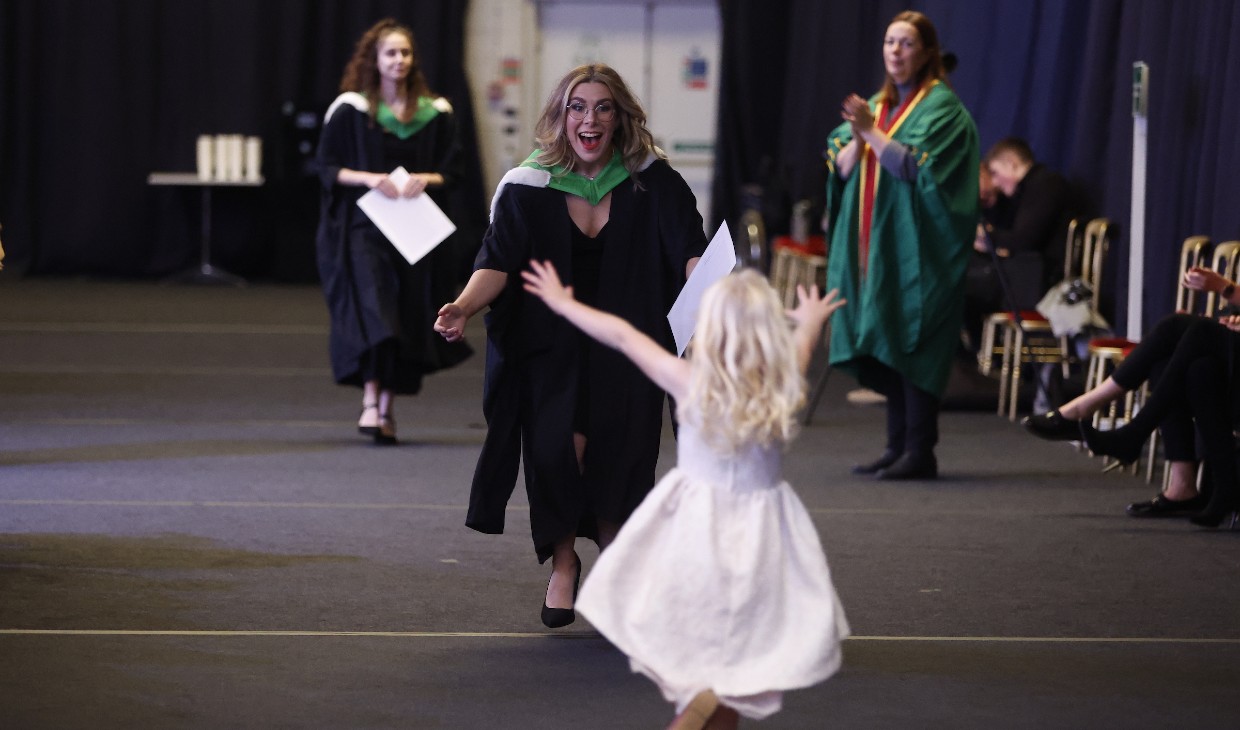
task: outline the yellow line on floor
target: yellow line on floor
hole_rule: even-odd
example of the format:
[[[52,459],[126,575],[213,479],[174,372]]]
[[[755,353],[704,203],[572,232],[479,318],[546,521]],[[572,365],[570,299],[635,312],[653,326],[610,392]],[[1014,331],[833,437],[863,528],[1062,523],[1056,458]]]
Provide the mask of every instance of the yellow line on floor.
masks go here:
[[[211,323],[151,323],[129,322],[0,322],[0,332],[40,334],[56,333],[117,334],[184,334],[207,335],[325,335],[329,331],[327,325],[303,325],[247,323],[243,324]]]
[[[601,638],[597,632],[475,632],[387,631],[211,630],[9,629],[0,629],[0,636],[87,636],[106,637],[111,636],[160,637],[305,637],[416,638],[510,638],[515,639],[538,638],[575,638],[586,639]],[[942,636],[852,636],[845,640],[851,642],[916,642],[1081,644],[1187,644],[1240,645],[1240,638],[1138,637],[1070,637]]]
[[[0,505],[7,506],[121,507],[175,508],[193,507],[238,509],[243,508],[259,508],[365,510],[408,510],[463,511],[467,509],[467,505],[420,504],[416,503],[345,503],[323,502],[272,502],[205,500],[86,500],[64,499],[0,499]],[[828,515],[899,515],[908,514],[908,510],[865,508],[848,509],[834,508],[809,508],[809,513]],[[528,505],[509,505],[507,509],[511,511],[528,511]],[[968,514],[955,512],[934,512],[938,515],[955,514]],[[976,512],[990,516],[994,513]]]
[[[156,507],[257,508],[370,510],[408,510],[467,511],[467,505],[418,504],[414,503],[355,503],[222,501],[170,500],[147,501],[137,500],[66,500],[44,499],[2,499],[0,505],[8,506],[61,506],[84,507]],[[526,505],[509,505],[508,510],[528,510]]]

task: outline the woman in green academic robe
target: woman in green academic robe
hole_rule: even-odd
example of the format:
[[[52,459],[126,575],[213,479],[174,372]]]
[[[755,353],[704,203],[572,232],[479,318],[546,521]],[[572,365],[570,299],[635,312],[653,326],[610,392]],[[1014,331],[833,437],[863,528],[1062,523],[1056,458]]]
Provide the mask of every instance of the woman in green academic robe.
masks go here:
[[[882,89],[868,101],[854,94],[844,100],[841,115],[845,122],[829,136],[827,200],[830,248],[826,289],[836,288],[849,304],[833,316],[830,346],[830,363],[855,374],[861,383],[886,396],[887,428],[885,449],[877,460],[854,467],[855,473],[874,474],[883,479],[932,479],[937,477],[938,412],[959,338],[964,299],[964,278],[977,217],[979,146],[976,128],[971,116],[948,85],[935,26],[922,13],[910,11],[899,13],[887,27],[882,47],[887,79]]]

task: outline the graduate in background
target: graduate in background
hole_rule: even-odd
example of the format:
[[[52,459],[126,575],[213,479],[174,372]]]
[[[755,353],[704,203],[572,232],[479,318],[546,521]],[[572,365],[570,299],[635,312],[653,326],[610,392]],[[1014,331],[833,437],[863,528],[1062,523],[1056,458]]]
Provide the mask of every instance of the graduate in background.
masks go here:
[[[448,251],[442,246],[411,266],[357,206],[357,199],[372,188],[391,198],[430,194],[433,198],[461,176],[456,124],[450,104],[429,90],[420,67],[411,30],[389,18],[374,25],[361,37],[343,75],[340,94],[327,111],[317,155],[322,188],[320,221],[317,233],[317,262],[331,319],[330,356],[336,383],[362,387],[362,404],[357,429],[383,446],[397,443],[393,403],[396,395],[418,394],[424,375],[456,364],[471,354],[465,343],[447,343],[430,332],[439,302],[451,292],[454,283]],[[400,166],[412,174],[401,188],[387,174]]]

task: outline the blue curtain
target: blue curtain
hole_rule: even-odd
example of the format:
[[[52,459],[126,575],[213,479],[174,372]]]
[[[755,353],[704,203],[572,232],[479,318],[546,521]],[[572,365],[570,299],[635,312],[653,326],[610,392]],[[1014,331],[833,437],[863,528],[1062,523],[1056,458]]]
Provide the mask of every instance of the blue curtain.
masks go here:
[[[1107,216],[1120,225],[1110,253],[1103,295],[1112,323],[1125,329],[1132,150],[1131,79],[1135,60],[1150,65],[1149,150],[1143,296],[1144,329],[1172,309],[1180,243],[1189,235],[1204,234],[1219,240],[1240,239],[1240,147],[1234,125],[1240,117],[1240,34],[1240,5],[1233,0],[1204,0],[1188,3],[1159,0],[940,0],[858,3],[840,0],[724,0],[721,4],[725,32],[719,153],[724,184],[765,183],[777,201],[768,201],[768,210],[784,211],[789,200],[821,198],[822,148],[827,132],[839,122],[839,102],[849,93],[872,94],[882,81],[880,41],[889,19],[904,8],[924,11],[936,25],[942,45],[960,59],[950,81],[977,120],[983,151],[1004,135],[1026,137],[1041,161],[1065,174],[1085,196],[1090,214]],[[757,12],[789,19],[781,45],[765,57],[745,52],[759,41],[748,36],[762,29],[747,21]],[[783,86],[782,105],[749,105],[731,84],[738,77]],[[772,160],[762,167],[758,158],[728,159],[764,146],[748,138],[763,129]],[[734,200],[720,195],[713,218],[733,220],[739,212]],[[769,225],[778,231],[785,220],[772,220]]]

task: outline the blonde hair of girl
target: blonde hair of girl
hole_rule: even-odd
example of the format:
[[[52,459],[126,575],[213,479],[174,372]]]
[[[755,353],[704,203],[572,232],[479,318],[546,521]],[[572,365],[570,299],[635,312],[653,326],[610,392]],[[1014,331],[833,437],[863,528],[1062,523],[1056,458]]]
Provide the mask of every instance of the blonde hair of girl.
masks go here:
[[[799,368],[792,330],[781,302],[767,280],[754,270],[746,269],[726,277],[707,289],[700,308],[690,356],[690,373],[687,397],[677,406],[680,417],[695,424],[708,444],[726,453],[734,453],[744,444],[755,443],[765,446],[790,441],[797,431],[795,415],[805,401],[805,382]]]

